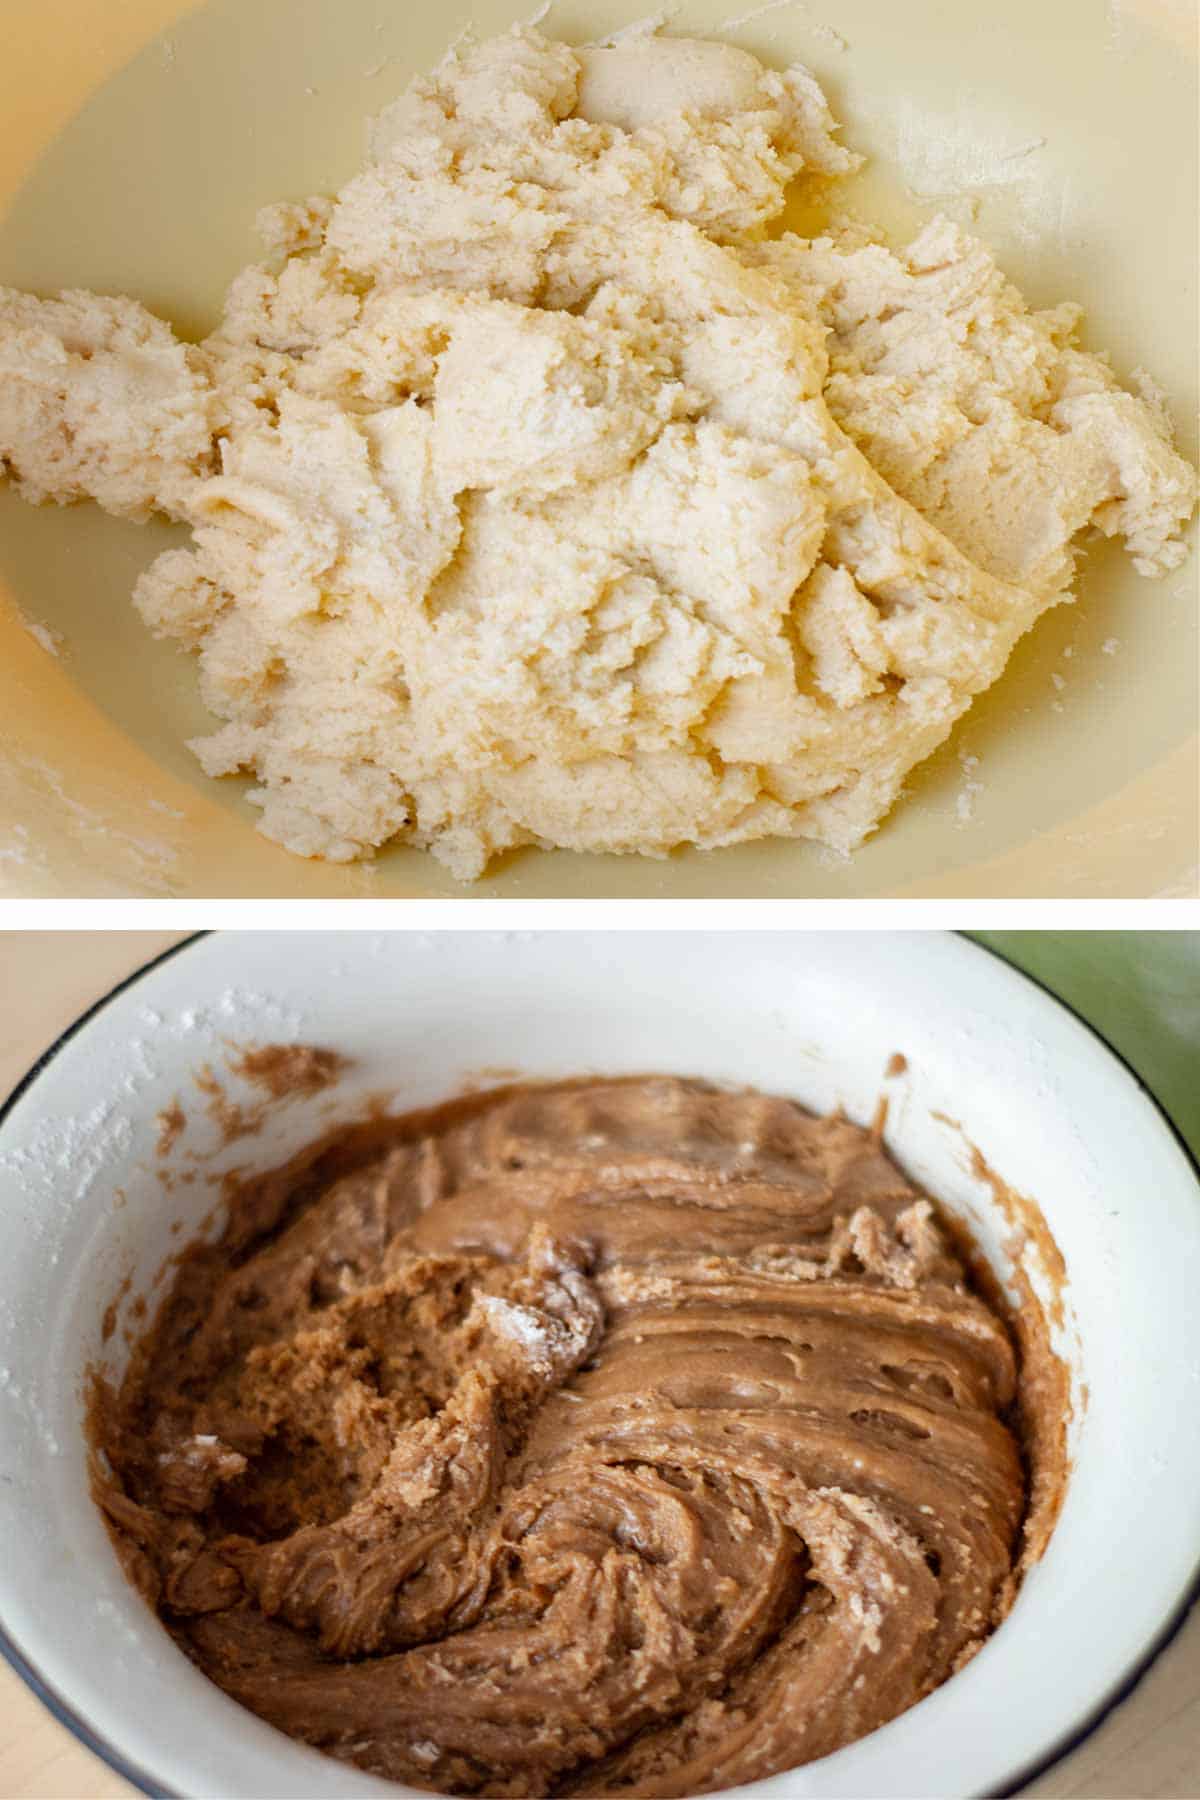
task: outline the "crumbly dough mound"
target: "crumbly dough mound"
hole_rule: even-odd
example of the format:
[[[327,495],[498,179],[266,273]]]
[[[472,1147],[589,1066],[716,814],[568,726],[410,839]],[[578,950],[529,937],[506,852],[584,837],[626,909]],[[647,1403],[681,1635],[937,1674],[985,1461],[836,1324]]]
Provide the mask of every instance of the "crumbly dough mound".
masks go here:
[[[230,1694],[282,1730],[381,1776],[457,1794],[674,1796],[738,1787],[838,1749],[909,1708],[970,1659],[1013,1600],[1025,1517],[1031,1546],[1041,1487],[1062,1471],[1033,1461],[1029,1491],[1013,1421],[1037,1391],[1034,1364],[1017,1361],[1005,1324],[971,1286],[933,1208],[890,1162],[877,1136],[841,1118],[815,1119],[787,1100],[653,1077],[509,1090],[327,1140],[252,1183],[233,1203],[223,1237],[186,1252],[158,1321],[136,1352],[120,1393],[99,1398],[97,1492],[128,1570],[188,1655]]]
[[[851,170],[822,93],[802,68],[777,75],[729,45],[652,36],[579,52],[523,27],[483,44],[466,40],[374,122],[369,165],[335,199],[269,208],[260,223],[275,260],[234,279],[219,330],[190,348],[132,303],[81,295],[0,302],[0,456],[30,499],[94,496],[115,512],[163,509],[193,526],[194,549],[164,554],[139,583],[134,599],[149,626],[199,653],[204,700],[223,726],[192,746],[210,775],[253,770],[264,832],[298,853],[348,861],[396,839],[428,847],[463,879],[519,844],[652,854],[774,835],[808,837],[849,852],[881,821],[911,770],[1001,671],[1017,638],[1070,588],[1073,539],[1087,525],[1123,537],[1143,573],[1174,567],[1196,489],[1158,411],[1120,388],[1105,364],[1073,347],[1076,307],[1032,314],[980,245],[939,219],[900,255],[870,241],[763,237],[791,181]]]
[[[144,520],[156,508],[181,514],[197,477],[210,472],[215,462],[214,429],[221,416],[197,350],[180,344],[168,326],[135,301],[70,290],[47,302],[0,287],[0,474],[9,471],[21,495],[33,503],[53,500],[63,504],[91,497],[115,515]]]
[[[1121,389],[1107,364],[1073,345],[1082,310],[1072,303],[1032,313],[982,244],[945,219],[937,219],[898,255],[877,242],[850,249],[828,238],[806,243],[791,234],[749,252],[753,261],[791,277],[799,305],[812,307],[829,333],[830,372],[823,393],[832,413],[889,483],[987,571],[1047,598],[1070,586],[1075,571],[1071,543],[1085,525],[1123,538],[1139,573],[1158,576],[1178,566],[1186,552],[1178,531],[1196,503],[1195,472],[1174,453],[1162,421],[1145,402]]]

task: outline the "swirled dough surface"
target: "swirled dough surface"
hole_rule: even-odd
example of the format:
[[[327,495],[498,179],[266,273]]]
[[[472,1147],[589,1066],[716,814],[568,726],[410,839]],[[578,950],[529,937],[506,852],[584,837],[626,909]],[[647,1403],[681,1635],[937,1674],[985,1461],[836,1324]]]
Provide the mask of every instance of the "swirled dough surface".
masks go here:
[[[653,854],[780,834],[853,850],[890,809],[909,770],[939,744],[1041,613],[1068,594],[1079,532],[1120,534],[1145,574],[1174,567],[1196,488],[1162,417],[1075,345],[1077,307],[1031,313],[981,244],[939,219],[903,252],[854,238],[767,237],[791,184],[852,170],[821,90],[802,67],[779,75],[728,44],[652,36],[580,51],[523,27],[483,44],[466,39],[374,122],[369,163],[334,199],[269,208],[261,223],[274,259],[236,276],[217,332],[188,346],[134,302],[74,292],[46,302],[0,289],[0,464],[31,500],[94,498],[135,518],[157,507],[192,525],[194,547],[161,555],[134,594],[147,625],[199,654],[203,698],[222,726],[192,746],[210,775],[252,770],[265,833],[299,854],[353,860],[394,839],[427,847],[464,879],[514,845]]]
[[[840,1118],[816,1119],[789,1101],[664,1077],[504,1090],[325,1141],[242,1191],[220,1241],[185,1254],[171,1297],[101,1416],[99,1496],[132,1573],[186,1652],[226,1691],[283,1730],[380,1775],[457,1793],[683,1795],[738,1785],[820,1756],[865,1734],[925,1696],[974,1653],[1010,1603],[1028,1483],[1012,1418],[1026,1380],[1004,1323],[972,1287],[933,1206],[897,1171],[875,1135]]]

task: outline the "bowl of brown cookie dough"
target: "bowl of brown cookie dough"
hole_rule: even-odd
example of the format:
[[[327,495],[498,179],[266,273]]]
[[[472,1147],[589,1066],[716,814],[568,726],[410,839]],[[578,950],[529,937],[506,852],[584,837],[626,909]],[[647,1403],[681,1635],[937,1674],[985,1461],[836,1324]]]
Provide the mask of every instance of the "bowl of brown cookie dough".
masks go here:
[[[1151,1663],[1195,1591],[1200,1451],[1187,1431],[1199,1370],[1200,1188],[1171,1127],[1116,1056],[1059,1003],[980,947],[940,933],[452,933],[204,935],[166,954],[95,1007],[33,1069],[0,1116],[1,1644],[10,1661],[69,1728],[144,1792],[200,1796],[471,1792],[961,1796],[1016,1790],[1075,1744]]]

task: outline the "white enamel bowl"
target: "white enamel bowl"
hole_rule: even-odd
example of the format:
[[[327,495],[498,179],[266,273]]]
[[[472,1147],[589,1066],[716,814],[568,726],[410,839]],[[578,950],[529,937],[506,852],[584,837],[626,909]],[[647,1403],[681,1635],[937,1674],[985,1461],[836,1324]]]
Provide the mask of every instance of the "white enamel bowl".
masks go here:
[[[402,1791],[299,1747],[234,1704],[187,1662],[125,1580],[87,1493],[80,1393],[87,1364],[122,1357],[120,1330],[102,1347],[102,1317],[124,1276],[150,1298],[163,1260],[198,1224],[214,1198],[206,1180],[162,1191],[155,1114],[179,1094],[190,1122],[177,1150],[215,1151],[205,1170],[268,1165],[382,1089],[404,1107],[445,1097],[478,1070],[514,1067],[536,1076],[663,1069],[758,1085],[866,1120],[889,1092],[888,1143],[932,1193],[969,1215],[997,1260],[1001,1228],[988,1187],[971,1174],[968,1139],[1010,1185],[1040,1203],[1070,1274],[1065,1337],[1075,1388],[1074,1465],[1059,1526],[1008,1620],[967,1668],[903,1717],[833,1756],[754,1786],[755,1799],[991,1795],[1013,1789],[1079,1737],[1144,1668],[1179,1617],[1200,1569],[1200,1434],[1193,1428],[1200,1396],[1200,1188],[1168,1125],[1120,1062],[1064,1008],[988,953],[954,937],[913,934],[561,934],[228,934],[195,940],[133,979],[83,1019],[29,1075],[0,1118],[0,1617],[7,1655],[76,1733],[146,1791],[184,1796],[398,1796]],[[230,1041],[319,1041],[355,1058],[353,1071],[330,1094],[279,1108],[262,1135],[218,1151],[216,1130],[188,1101],[198,1064],[221,1065]],[[895,1051],[909,1059],[906,1075],[883,1077]]]

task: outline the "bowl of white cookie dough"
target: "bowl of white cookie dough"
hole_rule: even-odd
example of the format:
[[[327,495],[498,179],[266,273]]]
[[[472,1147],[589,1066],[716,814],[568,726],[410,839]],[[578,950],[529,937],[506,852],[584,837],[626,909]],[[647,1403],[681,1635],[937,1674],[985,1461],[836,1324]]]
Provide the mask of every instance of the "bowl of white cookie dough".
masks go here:
[[[524,1736],[546,1747],[545,1718],[599,1717],[638,1690],[605,1669],[642,1670],[651,1642],[597,1604],[589,1617],[607,1648],[557,1692],[553,1659],[527,1659],[540,1625],[504,1605],[486,1632],[463,1613],[435,1650],[485,1663],[404,1711],[429,1650],[318,1649],[302,1600],[252,1585],[255,1544],[279,1537],[279,1521],[225,1510],[220,1570],[202,1549],[200,1521],[261,1477],[261,1504],[281,1505],[280,1468],[299,1455],[327,1530],[330,1462],[368,1449],[394,1382],[438,1367],[434,1334],[471,1351],[471,1381],[523,1379],[492,1452],[517,1471],[531,1404],[541,1445],[609,1429],[620,1368],[635,1368],[649,1405],[669,1395],[654,1455],[628,1448],[647,1427],[644,1406],[623,1412],[627,1448],[527,1503],[530,1457],[507,1539],[515,1558],[546,1528],[561,1590],[600,1532],[613,1535],[602,1565],[660,1593],[659,1632],[675,1598],[711,1636],[717,1589],[758,1661],[729,1675],[742,1707],[778,1674],[777,1651],[824,1672],[819,1693],[793,1683],[753,1736],[694,1667],[697,1638],[671,1638],[702,1746],[716,1719],[731,1745],[725,1791],[747,1797],[959,1796],[1016,1792],[1079,1741],[1143,1673],[1184,1613],[1200,1572],[1194,1396],[1200,1358],[1193,1298],[1200,1283],[1200,1188],[1166,1119],[1104,1043],[1041,989],[981,948],[941,933],[221,933],[189,940],[130,979],[62,1035],[0,1115],[0,1443],[0,1649],[60,1720],[142,1792],[200,1797],[477,1791],[504,1764],[505,1682],[545,1687],[547,1707]],[[1060,1383],[1039,1390],[1058,1464],[1040,1534],[1006,1617],[955,1673],[905,1710],[896,1671],[924,1667],[925,1630],[902,1630],[941,1585],[941,1624],[971,1634],[958,1598],[994,1556],[1007,1442],[985,1399],[997,1334],[982,1302],[947,1284],[925,1202],[885,1223],[898,1173],[963,1224],[1014,1306],[1026,1382],[1041,1320]],[[184,1439],[150,1407],[123,1448],[95,1379],[119,1384],[155,1316],[166,1319],[173,1416],[203,1402],[206,1363],[228,1331],[258,1339],[245,1366],[276,1385],[258,1448],[214,1412]],[[875,1223],[852,1218],[820,1268],[772,1239],[688,1262],[689,1233],[724,1207],[735,1237],[794,1179],[800,1208],[824,1205],[804,1170],[814,1146],[836,1198],[851,1176]],[[414,1180],[421,1205],[392,1222],[427,1235],[383,1266],[398,1361],[377,1340],[381,1300],[349,1245]],[[791,1490],[771,1471],[789,1426],[832,1404],[851,1411],[871,1473],[824,1423],[806,1452],[841,1475]],[[398,1423],[431,1453],[443,1423],[452,1426],[460,1478],[439,1490],[441,1525],[462,1507],[470,1433],[482,1430],[478,1384]],[[887,1722],[815,1759],[754,1780],[754,1744],[778,1743],[808,1707],[819,1746],[877,1709]],[[406,1553],[396,1590],[441,1609],[438,1522],[424,1519],[426,1572]],[[785,1507],[812,1556],[803,1593],[775,1581],[776,1515]],[[429,1507],[428,1487],[392,1458],[389,1532]],[[567,1234],[511,1224],[558,1193],[584,1205]],[[538,1792],[602,1791],[604,1760],[561,1771]],[[306,1149],[358,1124],[377,1160]],[[466,1096],[385,1152],[394,1118]],[[697,1548],[726,1559],[727,1574],[672,1585]],[[345,1578],[352,1542],[321,1561],[313,1605]],[[686,1734],[654,1792],[713,1791],[686,1785]],[[737,1360],[711,1346],[754,1293]],[[563,1151],[611,1164],[589,1187],[564,1173]],[[935,1504],[910,1484],[937,1431]],[[582,1754],[645,1748],[608,1723]],[[384,1741],[427,1777],[381,1780]],[[285,1343],[276,1332],[284,1290],[309,1324]],[[412,1340],[407,1306],[426,1292],[441,1310]],[[752,1433],[734,1484],[720,1485],[725,1446]],[[914,1518],[944,1549],[928,1566],[910,1542]],[[470,1316],[438,1283],[485,1285]],[[511,1198],[488,1226],[479,1199],[498,1180]],[[879,1371],[864,1385],[862,1347],[882,1328]],[[736,1598],[741,1583],[766,1583],[765,1615]],[[145,1482],[165,1482],[166,1513],[145,1510]],[[230,1265],[203,1304],[215,1243]],[[791,1304],[805,1307],[804,1341],[789,1348]],[[832,1326],[847,1368],[829,1389]],[[275,1671],[251,1696],[246,1677],[265,1657]],[[350,1378],[312,1412],[343,1357]],[[821,1648],[843,1612],[838,1667]],[[692,1209],[702,1168],[724,1170]],[[570,1525],[579,1506],[592,1507],[591,1537]],[[664,1118],[678,1128],[666,1150],[651,1141]],[[472,1692],[483,1723],[463,1739]],[[547,1576],[538,1610],[562,1604]],[[648,1717],[670,1705],[647,1685]]]
[[[1194,23],[1178,0],[1044,6],[738,5],[700,0],[640,23],[641,0],[560,0],[525,22],[507,0],[434,7],[140,0],[100,19],[25,8],[0,71],[0,632],[3,638],[0,882],[11,895],[477,896],[1149,896],[1193,893],[1197,858],[1196,752]]]

